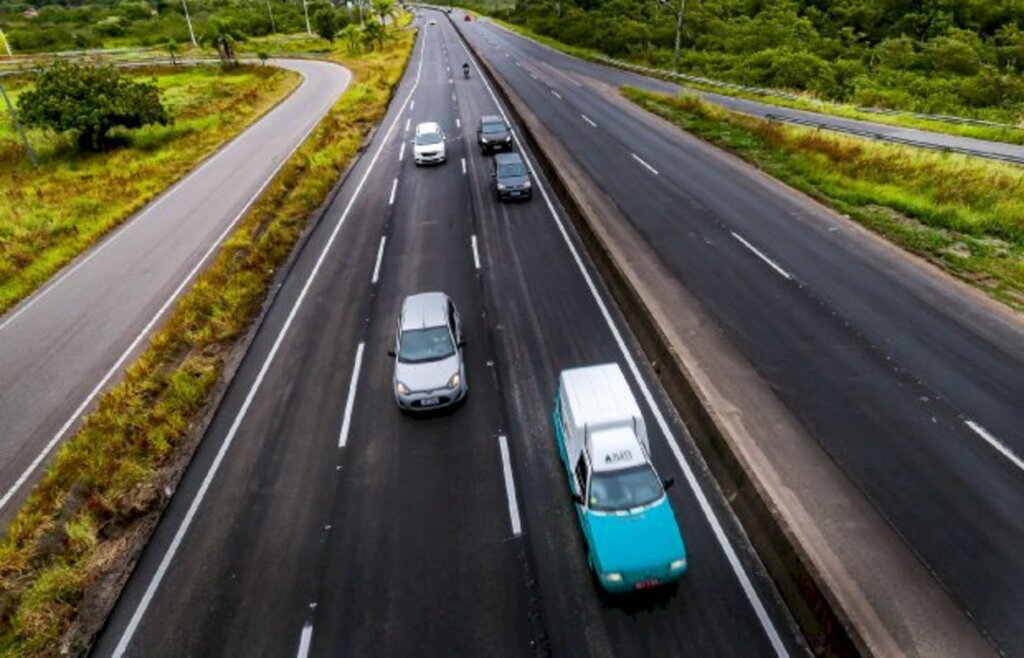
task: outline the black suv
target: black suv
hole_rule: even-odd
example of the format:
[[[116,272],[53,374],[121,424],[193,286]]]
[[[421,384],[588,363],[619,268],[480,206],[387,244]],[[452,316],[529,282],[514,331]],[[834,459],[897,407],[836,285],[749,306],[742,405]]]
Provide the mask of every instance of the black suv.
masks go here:
[[[490,153],[503,149],[512,150],[512,137],[509,127],[501,117],[490,115],[481,117],[477,130],[478,143],[481,147],[483,153]]]
[[[498,200],[511,199],[529,199],[532,195],[532,184],[529,170],[519,153],[508,153],[496,154],[492,162],[492,176],[495,182],[495,189]]]

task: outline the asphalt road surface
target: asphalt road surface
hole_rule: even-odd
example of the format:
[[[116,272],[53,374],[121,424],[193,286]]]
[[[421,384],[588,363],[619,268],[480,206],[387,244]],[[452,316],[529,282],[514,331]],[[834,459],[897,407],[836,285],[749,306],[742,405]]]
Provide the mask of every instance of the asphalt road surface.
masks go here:
[[[902,536],[975,622],[1007,654],[1024,654],[1024,425],[1024,331],[1019,317],[933,272],[807,200],[629,105],[613,92],[622,83],[668,90],[673,85],[571,58],[483,21],[456,22],[461,30],[596,181],[790,409]]]
[[[0,318],[0,522],[6,525],[56,446],[67,437],[99,391],[112,382],[145,344],[146,338],[199,270],[207,264],[219,244],[269,180],[349,84],[350,72],[327,62],[284,60],[275,64],[303,74],[301,86],[273,110],[54,277],[50,283]]]
[[[805,647],[642,357],[543,179],[531,202],[502,204],[493,199],[488,159],[475,147],[475,121],[499,107],[477,70],[465,81],[458,70],[467,57],[450,24],[425,27],[389,113],[328,213],[305,245],[237,374],[195,458],[95,649],[95,655],[172,656],[684,655],[799,656]],[[678,483],[669,492],[692,557],[690,569],[674,596],[612,602],[600,598],[586,568],[583,546],[549,420],[558,372],[563,368],[610,361],[622,364],[647,418],[657,469]],[[407,294],[442,289],[458,304],[467,331],[468,399],[450,414],[420,419],[399,414],[392,397],[390,348],[400,303]],[[449,135],[447,164],[419,169],[411,162],[412,125],[438,120]]]

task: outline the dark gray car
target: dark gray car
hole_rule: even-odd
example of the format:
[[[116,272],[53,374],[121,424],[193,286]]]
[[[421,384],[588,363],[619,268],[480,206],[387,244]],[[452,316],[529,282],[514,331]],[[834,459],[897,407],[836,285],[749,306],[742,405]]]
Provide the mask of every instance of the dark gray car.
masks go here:
[[[530,172],[522,157],[516,152],[496,154],[492,162],[492,177],[494,178],[496,195],[499,200],[512,199],[528,199],[532,197],[532,184]]]
[[[500,116],[488,115],[482,117],[477,129],[478,143],[485,154],[500,150],[512,150],[512,136],[508,125]]]

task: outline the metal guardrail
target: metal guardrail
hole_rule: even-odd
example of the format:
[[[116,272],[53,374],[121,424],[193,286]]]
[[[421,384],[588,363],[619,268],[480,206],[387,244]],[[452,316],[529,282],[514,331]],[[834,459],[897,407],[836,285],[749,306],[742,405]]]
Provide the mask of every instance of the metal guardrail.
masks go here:
[[[1024,164],[1024,157],[965,148],[949,145],[944,145],[885,134],[879,132],[823,123],[811,120],[768,113],[763,117],[770,121],[793,124],[852,135],[871,139],[932,150],[986,158],[1016,164]]]

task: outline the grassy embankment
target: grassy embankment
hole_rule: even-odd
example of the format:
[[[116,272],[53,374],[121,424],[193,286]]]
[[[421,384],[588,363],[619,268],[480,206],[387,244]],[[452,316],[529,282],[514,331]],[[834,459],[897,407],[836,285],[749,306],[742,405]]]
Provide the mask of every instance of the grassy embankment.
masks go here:
[[[791,99],[688,81],[680,81],[672,78],[667,74],[659,77],[701,91],[751,100],[776,106],[797,109],[883,124],[998,142],[1024,144],[1024,126],[1007,128],[981,125],[963,124],[920,118],[905,114],[881,114],[859,110],[855,106],[820,100],[812,94],[781,90],[803,96],[799,99]],[[523,26],[490,16],[495,23],[532,40],[575,57],[598,63],[607,64],[602,53],[592,49],[564,44],[555,39],[536,33]]]
[[[147,533],[149,525],[165,504],[162,487],[172,483],[194,448],[187,438],[208,405],[228,354],[256,317],[277,269],[284,263],[314,210],[322,203],[374,125],[380,121],[412,50],[413,33],[394,31],[384,50],[348,56],[338,45],[328,55],[349,67],[355,75],[352,85],[268,187],[191,290],[181,298],[168,320],[117,386],[104,394],[77,434],[64,445],[10,527],[0,549],[0,656],[50,656],[67,644],[77,653],[89,634],[81,630],[79,612],[94,603]]]
[[[624,87],[623,94],[642,107],[711,142],[736,153],[773,176],[838,210],[911,252],[924,257],[1017,310],[1024,310],[1024,168],[980,159],[881,143],[807,128],[779,124],[728,111],[692,96],[672,97]]]
[[[247,66],[223,72],[217,67],[165,67],[133,72],[133,76],[149,79],[154,77],[174,122],[167,126],[153,126],[115,133],[120,145],[105,153],[78,153],[72,138],[41,130],[28,130],[28,138],[38,153],[41,166],[37,169],[27,160],[5,107],[0,115],[0,214],[0,314],[46,282],[58,270],[258,118],[297,86],[301,78],[297,73],[271,67]],[[27,76],[5,82],[13,102],[32,85],[32,78]]]

